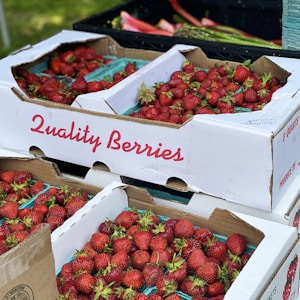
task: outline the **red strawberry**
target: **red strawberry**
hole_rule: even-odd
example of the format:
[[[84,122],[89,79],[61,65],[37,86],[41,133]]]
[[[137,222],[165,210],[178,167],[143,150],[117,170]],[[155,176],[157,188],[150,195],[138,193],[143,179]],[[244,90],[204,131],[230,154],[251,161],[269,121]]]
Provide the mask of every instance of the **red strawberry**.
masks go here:
[[[65,206],[67,213],[67,217],[71,217],[72,216],[81,208],[85,205],[86,201],[83,200],[82,197],[78,196],[74,196],[74,197],[69,198]]]
[[[182,218],[175,224],[174,229],[174,233],[175,237],[180,238],[189,238],[193,235],[194,231],[194,227],[191,221],[185,218]]]
[[[239,84],[231,82],[226,86],[226,90],[230,92],[235,92],[240,88]]]
[[[168,106],[172,104],[173,100],[173,95],[172,91],[167,91],[169,92],[164,92],[160,93],[158,100],[160,105],[163,106]]]
[[[227,248],[224,242],[214,239],[208,244],[208,248],[206,252],[206,256],[216,258],[220,261],[224,261],[227,255]]]
[[[242,83],[250,76],[252,72],[251,71],[248,66],[247,67],[245,63],[244,65],[240,65],[236,67],[233,75],[233,79],[235,82]],[[248,64],[249,66],[249,63]]]
[[[148,287],[152,287],[156,285],[158,278],[164,274],[164,271],[162,267],[161,267],[157,264],[147,263],[144,267],[142,271],[143,275],[145,279],[145,282]]]
[[[134,73],[137,69],[136,63],[134,62],[129,62],[125,65],[124,70],[126,74],[126,76],[128,76]]]
[[[88,273],[82,273],[76,277],[75,280],[75,286],[77,290],[78,291],[85,294],[91,294],[96,283],[96,278],[92,275]]]
[[[26,230],[26,226],[20,219],[17,219],[13,220],[8,220],[6,221],[8,225],[10,232],[19,231],[24,231]]]
[[[153,250],[166,249],[166,248],[168,245],[168,240],[164,237],[160,235],[155,235],[157,236],[152,236],[149,246],[151,250]]]
[[[257,92],[252,88],[250,88],[248,89],[243,92],[244,96],[244,102],[249,103],[253,103],[257,101]]]
[[[35,225],[42,223],[44,219],[44,216],[42,212],[40,211],[35,210],[31,210],[23,219],[23,222],[26,224],[27,228],[31,228],[34,224]]]
[[[94,268],[94,261],[84,252],[80,252],[80,251],[76,253],[75,256],[74,260],[72,262],[72,268],[74,273],[78,273],[79,271],[83,272],[92,273],[92,272]]]
[[[0,240],[0,255],[4,254],[6,252],[10,249],[7,244],[5,240]]]
[[[216,112],[211,108],[203,106],[201,106],[197,108],[195,112],[195,114],[216,114]]]
[[[200,98],[193,94],[191,93],[189,93],[183,97],[184,105],[184,109],[187,110],[194,110],[201,102]]]
[[[0,180],[9,184],[13,183],[14,179],[15,173],[14,171],[1,171],[0,174]]]
[[[114,266],[111,264],[110,263],[106,269],[105,269],[103,273],[104,278],[108,284],[112,283],[112,285],[116,287],[119,286],[122,282],[124,271],[122,268]]]
[[[12,192],[12,186],[10,184],[3,181],[0,181],[0,192],[2,192],[4,194],[8,194]]]
[[[233,254],[236,255],[240,255],[244,253],[246,249],[247,245],[247,244],[246,240],[244,236],[238,233],[233,233],[227,238],[226,242],[226,246],[229,251]]]
[[[44,190],[45,186],[44,188],[44,185],[42,181],[36,181],[33,183],[34,184],[30,186],[29,192],[31,196],[34,196],[43,190]]]
[[[112,255],[112,256],[110,261],[112,265],[119,267],[125,270],[126,269],[128,268],[129,264],[129,256],[127,252],[123,251],[119,251]]]
[[[188,269],[194,271],[202,265],[207,261],[207,258],[203,250],[199,248],[197,248],[192,251],[187,260],[187,265]]]
[[[130,252],[132,244],[132,240],[130,239],[126,236],[125,236],[113,240],[113,249],[114,253],[121,251],[128,253]]]
[[[217,281],[215,282],[210,284],[207,289],[207,292],[210,297],[215,297],[220,295],[224,295],[225,293],[225,287],[223,283],[219,281]]]
[[[29,232],[26,230],[22,230],[24,231],[15,231],[10,234],[6,239],[6,242],[9,248],[11,248],[16,246],[22,242],[29,236]]]
[[[137,247],[142,250],[148,250],[149,248],[150,242],[152,238],[152,234],[151,232],[146,230],[141,230],[143,231],[137,231],[133,236],[133,240]]]
[[[49,215],[53,215],[58,216],[63,219],[66,219],[67,217],[67,212],[65,207],[64,206],[56,205],[52,205],[54,206],[50,206],[48,212]]]
[[[218,269],[217,265],[213,262],[205,262],[205,263],[195,270],[195,274],[199,277],[205,281],[210,284],[216,281],[218,277]]]
[[[29,184],[32,178],[32,176],[31,172],[23,170],[18,170],[20,171],[15,171],[14,182],[18,184]]]
[[[175,293],[172,294],[164,298],[167,300],[181,300],[182,298],[179,294]]]
[[[126,229],[133,225],[135,221],[134,220],[132,215],[130,211],[123,210],[125,211],[121,211],[116,217],[114,221],[115,224],[122,227]]]
[[[55,74],[59,75],[61,73],[60,66],[61,63],[59,58],[57,57],[53,58],[49,61],[49,67]]]
[[[194,232],[194,235],[193,235],[195,239],[200,240],[203,245],[206,245],[208,241],[208,240],[212,240],[213,236],[213,231],[210,229],[206,227],[197,227]]]
[[[63,265],[59,274],[59,277],[64,280],[62,281],[67,281],[71,279],[73,279],[74,274],[72,264],[72,262],[68,262],[64,264]]]
[[[172,276],[178,283],[182,282],[187,275],[187,263],[185,259],[179,256],[174,255],[171,261],[166,263],[166,267],[168,274]]]
[[[174,278],[170,275],[167,274],[160,276],[157,281],[156,286],[158,294],[164,297],[166,297],[176,292],[178,285],[178,284]]]
[[[94,259],[94,267],[96,271],[107,268],[110,262],[111,257],[111,253],[101,252],[95,255],[93,259]]]
[[[91,236],[90,241],[92,246],[94,250],[99,251],[103,251],[110,243],[110,238],[107,234],[99,232],[94,232]]]
[[[80,95],[78,94],[83,94],[87,92],[87,83],[84,77],[77,77],[73,83],[72,82],[71,88],[75,94]]]
[[[212,107],[216,107],[217,104],[220,98],[221,97],[219,93],[215,91],[211,91],[207,93],[206,97],[208,104],[212,106]]]
[[[51,232],[55,230],[55,229],[59,227],[64,223],[64,219],[61,218],[61,217],[54,215],[49,215],[47,219],[46,223],[49,224]]]
[[[166,223],[159,223],[159,224],[155,226],[152,230],[152,232],[156,235],[158,235],[164,237],[167,241],[167,243],[171,243],[173,241],[174,237],[174,232],[172,227],[167,225]]]
[[[132,265],[135,268],[139,270],[143,270],[143,269],[147,263],[148,264],[150,260],[150,254],[147,250],[143,250],[137,249],[139,250],[134,251],[131,257]]]
[[[142,287],[144,283],[144,278],[143,274],[140,270],[136,269],[130,269],[125,272],[123,277],[122,282],[126,287],[130,287],[134,289],[138,289]]]
[[[102,90],[104,89],[104,85],[103,85],[102,81],[91,81],[87,83],[87,93],[97,92]]]
[[[150,263],[156,263],[162,266],[165,266],[166,263],[171,261],[171,259],[172,257],[170,252],[166,249],[159,249],[161,250],[156,250],[152,251],[150,258]]]
[[[0,217],[5,218],[12,219],[16,219],[18,215],[18,209],[19,207],[17,203],[15,202],[2,202],[1,206],[0,207]]]

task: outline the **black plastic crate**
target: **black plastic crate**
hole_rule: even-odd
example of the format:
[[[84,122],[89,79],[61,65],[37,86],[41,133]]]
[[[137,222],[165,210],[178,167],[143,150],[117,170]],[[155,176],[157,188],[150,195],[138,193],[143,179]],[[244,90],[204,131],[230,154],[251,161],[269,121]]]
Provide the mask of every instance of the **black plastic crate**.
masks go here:
[[[106,34],[111,36],[120,44],[125,47],[144,49],[159,51],[165,51],[169,49],[174,45],[179,43],[193,45],[201,47],[208,57],[225,60],[242,61],[246,59],[250,59],[254,60],[263,55],[280,56],[300,58],[300,53],[297,51],[265,48],[259,47],[235,45],[216,42],[201,41],[194,39],[145,34],[122,30],[113,29],[110,22],[116,17],[120,16],[120,13],[123,9],[138,18],[152,24],[156,24],[160,18],[165,18],[172,23],[175,12],[171,7],[168,0],[133,0],[99,14],[87,18],[73,24],[73,29],[83,31]],[[208,17],[222,24],[232,26],[256,36],[270,40],[281,39],[282,31],[282,25],[281,21],[282,13],[282,0],[259,1],[247,0],[229,0],[225,1],[209,0],[182,0],[178,1],[186,10],[191,12],[196,18]]]

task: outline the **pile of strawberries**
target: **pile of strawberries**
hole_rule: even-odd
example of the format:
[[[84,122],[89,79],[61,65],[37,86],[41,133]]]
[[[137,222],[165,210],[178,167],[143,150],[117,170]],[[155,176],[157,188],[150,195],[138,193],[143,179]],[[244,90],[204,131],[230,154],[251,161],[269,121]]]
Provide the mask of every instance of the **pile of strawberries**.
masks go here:
[[[86,191],[80,190],[72,189],[65,185],[60,187],[54,187],[50,186],[46,188],[43,182],[33,180],[31,172],[22,170],[14,171],[10,170],[8,171],[0,171],[0,255],[6,252],[10,249],[16,246],[23,241],[32,233],[39,229],[41,224],[45,223],[49,224],[51,232],[53,231],[64,223],[65,220],[73,215],[78,210],[84,206],[91,198]]]
[[[84,76],[110,63],[113,59],[96,53],[94,48],[83,46],[78,46],[73,50],[69,50],[59,51],[51,55],[48,64],[48,68],[42,71],[40,75],[29,71],[23,67],[18,67],[15,71],[15,79],[20,88],[31,98],[39,98],[63,104],[71,105],[76,97],[81,94],[95,92],[108,89],[136,71],[136,64],[133,62],[128,62],[124,68],[124,70],[116,71],[111,78],[104,78],[87,81]]]
[[[222,64],[212,67],[207,70],[202,69],[196,66],[190,61],[186,61],[180,70],[175,70],[166,82],[158,82],[148,88],[146,84],[142,84],[138,93],[138,101],[141,107],[137,110],[129,115],[133,117],[166,122],[178,124],[182,124],[196,114],[219,114],[261,110],[265,105],[271,101],[272,95],[277,89],[283,86],[286,82],[281,82],[278,78],[270,73],[260,75],[254,72],[251,68],[250,61],[248,60],[232,69]]]
[[[197,299],[201,300],[210,299],[223,299],[226,292],[250,258],[252,253],[248,249],[246,241],[243,235],[235,233],[223,239],[214,234],[208,227],[194,227],[190,220],[186,218],[177,219],[161,217],[149,210],[128,209],[120,212],[114,220],[106,220],[100,223],[97,231],[92,233],[82,248],[76,251],[72,259],[63,265],[57,277],[57,285],[60,296],[64,299],[164,299],[172,300],[183,299]]]

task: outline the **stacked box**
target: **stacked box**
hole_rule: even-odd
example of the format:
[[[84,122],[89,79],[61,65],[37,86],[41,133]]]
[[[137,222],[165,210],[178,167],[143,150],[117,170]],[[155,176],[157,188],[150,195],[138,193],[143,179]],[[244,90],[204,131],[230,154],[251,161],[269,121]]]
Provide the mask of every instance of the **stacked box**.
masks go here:
[[[200,48],[186,45],[179,45],[159,56],[108,93],[97,92],[78,96],[71,106],[64,105],[27,97],[17,85],[12,72],[16,66],[27,65],[49,53],[49,49],[53,49],[66,42],[66,38],[74,43],[78,39],[98,39],[99,35],[89,33],[65,31],[31,48],[10,56],[1,61],[1,67],[4,71],[0,77],[3,106],[3,117],[0,124],[9,129],[9,134],[1,135],[0,144],[15,150],[31,152],[37,149],[46,157],[90,168],[99,163],[112,173],[131,178],[139,179],[184,191],[201,192],[234,202],[269,211],[275,206],[297,173],[299,138],[298,130],[299,107],[298,60],[278,57],[262,57],[251,65],[260,74],[271,72],[283,80],[287,80],[287,84],[274,94],[271,102],[261,111],[230,114],[208,115],[196,115],[182,126],[129,117],[123,114],[129,109],[136,105],[138,89],[142,83],[149,85],[166,80],[172,71],[179,68],[187,59],[204,68],[217,64],[224,63],[229,67],[237,66],[237,62],[209,59]],[[241,166],[248,172],[241,172]],[[260,155],[252,155],[258,151]],[[222,149],[221,156],[218,149]]]
[[[210,227],[215,233],[226,236],[232,232],[238,231],[246,236],[249,243],[256,246],[255,251],[244,269],[239,275],[236,280],[226,294],[224,299],[267,299],[274,293],[279,297],[284,293],[286,281],[281,279],[286,277],[291,262],[295,256],[299,256],[299,244],[295,228],[253,217],[224,210],[217,209],[207,218],[200,217],[197,213],[184,213],[179,210],[153,202],[146,191],[133,186],[113,182],[97,195],[98,201],[92,206],[86,206],[83,213],[73,224],[66,232],[58,237],[53,243],[54,256],[56,257],[56,269],[59,271],[62,265],[70,260],[76,249],[80,249],[89,238],[93,232],[97,230],[99,223],[108,218],[112,220],[124,209],[128,207],[133,207],[139,209],[150,210],[163,216],[175,218],[182,218],[182,216],[188,218],[197,226]],[[290,286],[290,295],[298,297],[298,278]],[[257,271],[257,264],[261,265],[259,274]]]

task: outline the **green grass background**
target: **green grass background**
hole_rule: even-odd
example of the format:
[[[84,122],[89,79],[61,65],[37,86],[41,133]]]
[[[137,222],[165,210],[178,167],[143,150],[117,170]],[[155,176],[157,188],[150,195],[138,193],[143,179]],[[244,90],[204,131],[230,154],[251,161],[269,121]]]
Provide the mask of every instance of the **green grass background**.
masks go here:
[[[0,43],[0,59],[6,56],[10,53],[27,45],[32,45],[45,39],[55,34],[63,29],[72,29],[72,24],[87,17],[100,13],[108,9],[127,1],[124,0],[83,0],[79,1],[67,0],[26,0],[22,1],[18,0],[2,0],[7,28],[10,40],[10,47],[6,48],[4,47],[1,34]]]

